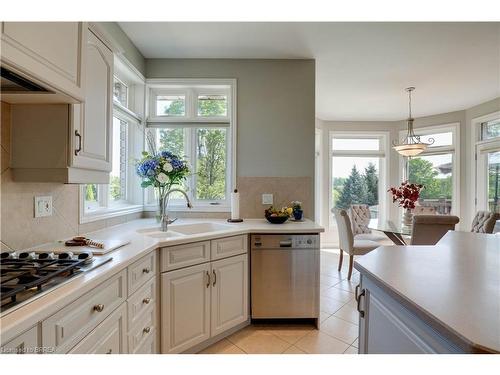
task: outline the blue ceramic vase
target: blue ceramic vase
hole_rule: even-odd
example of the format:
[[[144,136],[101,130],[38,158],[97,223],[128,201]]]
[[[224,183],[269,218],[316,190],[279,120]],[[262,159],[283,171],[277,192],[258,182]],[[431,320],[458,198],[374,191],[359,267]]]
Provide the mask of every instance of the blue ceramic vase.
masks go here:
[[[297,210],[295,210],[293,211],[293,215],[295,220],[302,220],[303,212],[303,210],[301,209]]]

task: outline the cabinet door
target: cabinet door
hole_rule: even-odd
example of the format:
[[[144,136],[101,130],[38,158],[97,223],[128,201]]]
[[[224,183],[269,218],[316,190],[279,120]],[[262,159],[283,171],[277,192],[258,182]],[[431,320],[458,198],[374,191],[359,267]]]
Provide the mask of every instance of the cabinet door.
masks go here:
[[[3,22],[1,26],[2,50],[2,62],[30,75],[37,79],[70,95],[78,100],[83,100],[83,83],[81,58],[86,39],[86,24],[81,22]]]
[[[5,354],[36,354],[38,353],[37,349],[39,348],[38,327],[39,326],[35,326],[11,340],[0,348],[0,353]]]
[[[113,72],[113,52],[89,29],[86,53],[86,64],[85,81],[86,88],[85,103],[72,105],[72,120],[73,126],[71,137],[72,141],[71,154],[72,166],[80,168],[103,171],[111,171],[112,125],[112,94]]]
[[[161,311],[162,317],[161,326],[162,332],[161,337],[162,343],[161,347],[162,353],[179,353],[188,349],[197,344],[207,340],[210,336],[210,264],[208,263],[169,272],[163,273],[161,277]]]
[[[212,269],[211,280],[212,284],[211,303],[211,336],[215,336],[247,320],[248,318],[248,265],[247,254],[212,262]]]
[[[359,354],[423,354],[446,353],[457,353],[464,352],[453,343],[442,336],[433,328],[376,285],[368,277],[361,275],[360,310],[365,314],[360,318],[359,333]]]

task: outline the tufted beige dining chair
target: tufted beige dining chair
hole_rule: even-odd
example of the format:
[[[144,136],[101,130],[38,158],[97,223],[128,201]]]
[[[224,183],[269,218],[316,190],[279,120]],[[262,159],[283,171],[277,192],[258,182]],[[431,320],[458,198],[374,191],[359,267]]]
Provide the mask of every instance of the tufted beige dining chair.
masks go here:
[[[343,252],[345,251],[349,256],[349,261],[348,280],[351,279],[353,264],[353,259],[354,255],[362,255],[371,251],[380,246],[380,244],[376,242],[368,240],[360,240],[354,239],[350,219],[346,211],[342,209],[333,209],[337,224],[339,236],[339,242],[340,254],[338,270],[339,272],[341,270],[343,259]]]
[[[497,220],[500,220],[500,214],[487,211],[478,211],[474,219],[473,220],[472,225],[471,232],[482,233],[493,233],[494,228],[496,224]]]
[[[434,215],[436,214],[436,210],[434,207],[422,206],[416,206],[413,210],[413,215]]]
[[[458,216],[446,215],[417,215],[413,217],[411,241],[409,245],[434,245],[450,230],[454,230],[456,225],[459,221]]]
[[[382,234],[374,233],[372,231],[368,226],[370,222],[371,218],[371,214],[368,205],[364,204],[354,204],[350,206],[349,212],[349,217],[351,221],[353,234],[355,240],[360,240],[381,241],[388,240],[386,236]]]

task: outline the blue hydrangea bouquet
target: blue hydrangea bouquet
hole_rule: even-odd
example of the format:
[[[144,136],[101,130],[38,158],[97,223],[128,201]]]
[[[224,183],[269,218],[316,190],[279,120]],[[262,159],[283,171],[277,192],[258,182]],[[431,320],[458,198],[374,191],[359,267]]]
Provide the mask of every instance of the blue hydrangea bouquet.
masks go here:
[[[165,195],[174,185],[181,187],[189,174],[190,170],[187,160],[168,151],[157,151],[155,141],[151,131],[146,134],[149,151],[142,151],[142,158],[136,161],[136,172],[142,179],[141,187],[146,188],[151,186],[156,189],[159,204],[157,218],[162,216],[162,202]]]

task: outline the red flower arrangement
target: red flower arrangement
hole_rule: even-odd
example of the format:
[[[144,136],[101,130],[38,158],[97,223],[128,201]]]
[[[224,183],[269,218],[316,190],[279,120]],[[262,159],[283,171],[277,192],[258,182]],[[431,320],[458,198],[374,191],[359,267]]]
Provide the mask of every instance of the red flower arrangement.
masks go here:
[[[398,201],[398,205],[406,209],[415,209],[415,203],[419,198],[420,192],[424,187],[423,185],[419,184],[408,183],[408,181],[403,181],[399,187],[392,187],[387,191],[392,193],[392,197],[393,203]]]

